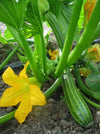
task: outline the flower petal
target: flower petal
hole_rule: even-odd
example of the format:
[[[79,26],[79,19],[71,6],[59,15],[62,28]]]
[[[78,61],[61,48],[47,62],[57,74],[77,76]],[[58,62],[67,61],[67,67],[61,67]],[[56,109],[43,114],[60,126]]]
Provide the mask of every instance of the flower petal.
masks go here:
[[[11,87],[9,88],[7,88],[4,92],[0,100],[0,107],[2,107],[13,106],[19,103],[22,98],[22,96],[20,95],[16,97],[15,93],[16,95],[16,90],[18,90],[14,87],[15,88]]]
[[[34,105],[42,105],[40,106],[45,105],[46,101],[44,94],[42,92],[38,86],[31,84],[30,85],[30,94],[31,104]]]
[[[16,75],[10,67],[8,67],[5,71],[2,76],[3,81],[7,84],[11,86],[21,83],[21,79]]]
[[[20,72],[19,77],[27,81],[28,82],[29,82],[28,77],[26,73],[27,65],[28,67],[29,62],[27,62],[24,67],[24,69]]]
[[[25,120],[27,116],[32,110],[32,106],[30,101],[29,96],[25,97],[24,99],[20,104],[18,108],[15,113],[15,117],[21,125]]]
[[[51,57],[52,53],[51,49],[49,49],[49,50],[49,54]]]
[[[5,107],[10,106],[14,106],[15,105],[22,100],[23,100],[26,95],[26,93],[27,95],[30,89],[29,85],[28,84],[24,82],[25,83],[22,83],[21,87],[20,85],[16,85],[12,87],[6,89],[3,94],[0,100],[0,106]]]
[[[57,49],[52,52],[50,48],[49,51],[49,55],[51,56],[51,60],[55,60],[57,57],[59,53],[59,51]]]

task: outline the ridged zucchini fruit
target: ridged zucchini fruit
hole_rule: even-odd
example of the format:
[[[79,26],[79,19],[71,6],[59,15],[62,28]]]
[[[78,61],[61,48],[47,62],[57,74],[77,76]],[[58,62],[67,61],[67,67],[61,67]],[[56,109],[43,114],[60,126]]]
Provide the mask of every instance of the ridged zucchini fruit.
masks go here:
[[[83,98],[82,97],[79,91],[76,86],[72,75],[69,69],[68,69],[66,74],[63,75],[63,89],[65,97],[65,100],[70,111],[72,116],[77,123],[86,128],[92,125],[93,123],[92,115],[90,110],[87,104]]]

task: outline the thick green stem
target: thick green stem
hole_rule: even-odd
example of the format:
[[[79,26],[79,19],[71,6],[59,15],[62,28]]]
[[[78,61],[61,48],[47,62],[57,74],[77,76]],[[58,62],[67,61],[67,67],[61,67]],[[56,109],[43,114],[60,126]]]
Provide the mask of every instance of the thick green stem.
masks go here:
[[[100,109],[100,105],[94,102],[89,99],[81,92],[80,93],[82,96],[88,103],[96,108]]]
[[[5,123],[14,118],[14,115],[16,110],[13,111],[3,116],[0,116],[0,125],[4,124]]]
[[[64,42],[63,35],[59,27],[56,17],[53,13],[49,12],[48,11],[45,15],[45,16],[47,20],[55,35],[58,43],[58,46],[62,49]]]
[[[4,69],[3,68],[9,61],[16,52],[19,46],[18,44],[13,50],[7,57],[1,64],[0,66],[0,70]]]
[[[59,77],[55,82],[49,89],[44,92],[45,97],[48,98],[54,93],[52,92],[55,92],[57,88],[58,88],[62,81],[62,77]]]
[[[70,54],[68,57],[67,63],[67,67],[73,64],[74,62],[75,64],[75,62],[80,56],[85,49],[92,43],[91,40],[93,37],[92,37],[94,32],[95,32],[97,26],[99,21],[100,21],[100,13],[99,15],[100,11],[100,0],[98,0],[96,5],[91,16],[89,21],[83,33],[78,42],[78,43],[74,49]]]
[[[55,92],[61,83],[62,81],[62,77],[59,77],[49,89],[44,92],[44,94],[47,100],[53,93],[54,92]],[[14,118],[14,113],[15,115],[16,110],[13,111],[5,115],[0,117],[0,125],[1,125],[9,121]]]
[[[76,0],[72,14],[71,20],[69,26],[68,32],[66,37],[63,49],[61,58],[57,67],[55,74],[56,77],[57,75],[57,77],[61,75],[66,67],[67,61],[68,56],[71,50],[72,43],[75,35],[76,30],[79,17],[83,1],[84,0]]]
[[[23,44],[19,35],[15,28],[8,26],[7,26],[10,32],[18,43],[21,47],[23,50],[23,45],[21,44]]]
[[[38,81],[42,83],[45,81],[44,78],[44,77],[41,72],[41,70],[38,70],[38,68],[33,58],[33,56],[29,46],[26,41],[24,36],[23,35],[21,31],[18,31],[18,33],[22,42],[23,47],[29,61],[33,72]]]
[[[42,48],[41,52],[42,50],[43,60],[43,70],[46,75],[47,69],[46,56],[46,51],[45,47],[44,38],[42,34],[41,37]]]
[[[45,75],[47,71],[47,67],[45,66],[47,66],[46,61],[46,51],[44,41],[43,35],[41,34],[37,34],[39,35],[34,36],[34,40],[36,45],[35,48],[36,46],[36,50],[38,54],[39,58],[40,61],[41,59],[41,63],[42,65],[41,66],[43,67],[43,71]],[[40,66],[40,68],[41,68],[41,67]]]
[[[100,25],[99,23],[92,37],[90,42],[94,41],[94,40],[100,36]]]

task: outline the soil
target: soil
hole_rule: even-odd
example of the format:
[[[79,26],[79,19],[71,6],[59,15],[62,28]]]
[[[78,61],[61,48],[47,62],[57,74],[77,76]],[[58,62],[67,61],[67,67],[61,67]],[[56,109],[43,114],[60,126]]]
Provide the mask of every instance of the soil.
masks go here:
[[[39,106],[33,107],[33,108],[32,112],[28,115],[26,121],[21,125],[18,123],[16,119],[12,119],[12,120],[0,126],[0,134],[100,134],[100,110],[94,108],[89,105],[90,108],[92,113],[93,117],[94,124],[89,128],[86,129],[77,124],[72,117],[69,111],[67,106],[63,100],[63,96],[62,87],[60,86],[56,92],[48,99],[46,105],[41,107]],[[12,48],[6,45],[4,45],[0,44],[0,64],[4,60],[6,56],[5,53],[7,53],[8,48],[11,51]],[[6,108],[0,108],[0,116],[1,116],[12,111],[13,110],[17,108],[15,107],[10,107]],[[2,79],[2,75],[0,75],[0,97],[1,97],[3,92],[8,86],[5,84],[4,83]],[[50,79],[48,82],[43,85],[42,89],[43,91],[49,88],[50,86],[54,81],[55,80]],[[8,64],[19,60],[18,59],[17,54],[15,54]],[[14,69],[14,70],[16,74],[20,74],[19,73],[22,68],[22,67]],[[3,24],[1,22],[0,25],[0,30],[5,30],[2,28],[5,28]]]

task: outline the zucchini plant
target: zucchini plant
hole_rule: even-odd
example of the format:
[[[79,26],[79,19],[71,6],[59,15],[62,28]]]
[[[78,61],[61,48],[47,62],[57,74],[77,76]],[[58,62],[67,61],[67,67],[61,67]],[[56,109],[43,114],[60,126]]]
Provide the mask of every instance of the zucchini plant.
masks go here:
[[[83,27],[81,33],[79,28],[80,24],[79,23],[84,21],[82,20],[80,22],[80,15],[82,19],[84,5],[85,1],[90,3],[90,0],[0,0],[0,21],[4,23],[8,27],[6,32],[9,36],[6,38],[0,35],[0,41],[5,44],[10,45],[14,47],[13,51],[12,51],[0,66],[1,71],[15,53],[17,50],[20,61],[21,60],[24,65],[24,69],[20,72],[19,76],[13,75],[17,77],[14,82],[15,86],[12,84],[13,82],[12,76],[9,79],[5,80],[7,78],[11,75],[5,76],[10,72],[14,72],[9,68],[3,73],[3,77],[4,81],[12,87],[10,88],[16,87],[18,80],[22,81],[21,85],[18,87],[22,87],[22,89],[19,93],[19,88],[15,91],[16,93],[12,97],[6,96],[6,89],[4,95],[0,99],[0,107],[8,106],[8,100],[14,105],[18,103],[18,102],[14,102],[8,99],[19,95],[25,96],[23,97],[19,97],[19,102],[23,102],[23,101],[27,103],[24,99],[27,98],[34,96],[38,96],[38,102],[35,97],[34,99],[30,98],[32,106],[29,102],[29,108],[27,113],[31,112],[33,105],[44,105],[46,101],[61,84],[63,87],[63,92],[65,96],[65,100],[72,115],[76,122],[85,128],[92,125],[93,123],[92,115],[89,108],[87,104],[88,103],[95,107],[100,108],[99,104],[92,102],[87,96],[89,95],[90,97],[100,101],[100,92],[98,88],[95,92],[95,89],[92,90],[84,84],[81,78],[78,68],[85,66],[99,74],[100,70],[95,67],[93,63],[93,59],[89,59],[87,55],[89,47],[92,43],[100,34],[100,14],[99,16],[100,8],[100,0],[95,1],[95,3],[93,11],[89,14],[89,18],[85,27]],[[56,38],[58,46],[58,51],[52,51],[47,49],[44,34],[44,30],[43,25],[46,21],[52,30]],[[15,117],[22,124],[28,114],[25,113],[23,114],[24,110],[19,112],[18,113],[18,109],[6,115],[0,117],[0,125],[10,120]],[[46,83],[51,77],[55,80],[54,84],[48,89],[43,93],[42,93],[40,89],[45,81]],[[75,78],[77,83],[78,87],[76,87],[76,83],[74,82],[73,77]],[[97,52],[97,48],[94,48],[93,53]],[[48,57],[48,52],[53,59]],[[14,45],[13,42],[17,42],[17,45]],[[32,92],[34,88],[31,88],[35,86],[34,93]],[[29,42],[30,37],[33,41]],[[12,81],[6,82],[10,79]],[[18,115],[25,115],[25,117]],[[26,73],[26,72],[28,72],[28,77]],[[18,100],[15,97],[14,100]],[[27,94],[30,96],[26,97]],[[74,74],[70,73],[74,72]],[[26,94],[24,93],[29,92]]]

